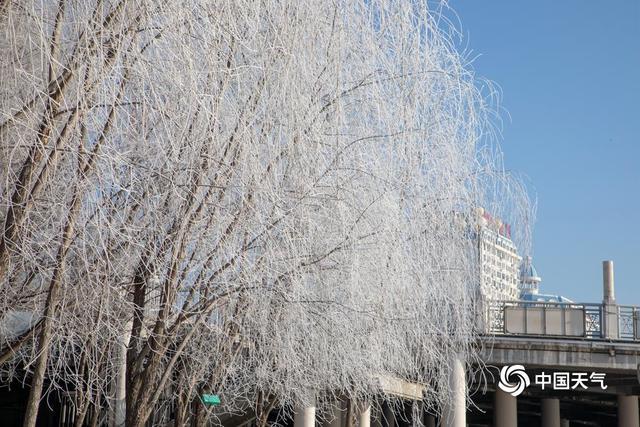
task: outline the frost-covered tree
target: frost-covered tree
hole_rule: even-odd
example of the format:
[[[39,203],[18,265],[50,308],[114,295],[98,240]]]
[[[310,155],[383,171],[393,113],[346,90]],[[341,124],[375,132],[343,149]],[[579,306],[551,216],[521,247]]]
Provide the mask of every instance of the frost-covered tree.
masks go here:
[[[473,359],[475,252],[461,217],[487,202],[487,191],[507,181],[496,156],[480,145],[488,111],[482,95],[437,12],[442,5],[388,0],[191,0],[168,2],[148,0],[1,0],[0,13],[0,318],[30,314],[29,328],[17,334],[4,333],[0,358],[5,381],[24,372],[32,391],[24,425],[33,426],[42,394],[55,389],[75,389],[76,424],[98,419],[125,400],[127,425],[140,426],[170,406],[178,425],[217,419],[198,404],[201,393],[213,390],[223,396],[223,412],[253,408],[263,424],[269,408],[302,405],[312,397],[327,404],[337,396],[364,403],[378,393],[378,377],[384,374],[430,385],[424,400],[435,408],[448,399],[447,363],[454,356]]]

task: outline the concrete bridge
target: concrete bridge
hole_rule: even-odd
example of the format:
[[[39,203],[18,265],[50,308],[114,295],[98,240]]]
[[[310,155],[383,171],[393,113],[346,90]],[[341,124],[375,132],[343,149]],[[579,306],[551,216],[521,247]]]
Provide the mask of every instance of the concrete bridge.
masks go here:
[[[486,366],[466,381],[463,377],[456,379],[470,385],[472,398],[477,408],[457,409],[444,424],[451,426],[483,426],[510,427],[518,425],[567,426],[606,426],[639,427],[640,363],[640,308],[616,304],[614,292],[613,265],[607,260],[603,264],[603,302],[598,304],[515,302],[502,301],[491,304],[487,314],[487,332],[481,341],[481,354]],[[523,380],[523,376],[515,375],[511,378],[500,378],[501,369],[520,364],[530,382],[517,397],[499,388],[500,381],[505,379],[513,385]],[[485,386],[474,391],[474,386]]]
[[[592,426],[618,426],[638,427],[638,397],[640,390],[638,367],[640,360],[640,342],[599,339],[576,339],[512,336],[487,337],[482,353],[487,366],[484,370],[485,375],[489,373],[486,390],[472,391],[472,398],[477,406],[468,410],[466,423],[471,426],[513,426],[520,425],[565,426],[569,425]],[[500,371],[504,366],[522,365],[530,383],[517,398],[499,388]],[[481,377],[470,378],[471,387],[475,384],[482,384]],[[520,378],[512,377],[514,382]]]

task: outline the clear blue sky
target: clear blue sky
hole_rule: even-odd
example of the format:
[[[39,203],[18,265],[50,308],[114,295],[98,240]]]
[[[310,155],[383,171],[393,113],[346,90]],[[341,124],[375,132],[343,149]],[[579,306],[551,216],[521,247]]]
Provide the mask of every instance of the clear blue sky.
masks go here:
[[[616,278],[616,296],[619,304],[640,304],[640,0],[549,0],[527,1],[499,0],[450,0],[450,6],[457,12],[465,39],[463,43],[476,57],[473,67],[478,75],[492,80],[501,87],[503,112],[503,149],[507,168],[527,176],[538,203],[538,213],[534,231],[534,263],[543,279],[542,289],[546,292],[560,293],[576,301],[591,302],[601,301],[602,285],[601,260],[614,259]]]

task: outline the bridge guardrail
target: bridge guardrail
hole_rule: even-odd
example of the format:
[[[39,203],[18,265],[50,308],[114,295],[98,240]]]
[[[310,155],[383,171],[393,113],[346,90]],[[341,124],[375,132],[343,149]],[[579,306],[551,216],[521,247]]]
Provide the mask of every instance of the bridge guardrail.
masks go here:
[[[489,333],[499,335],[518,335],[560,337],[568,337],[597,340],[604,339],[610,339],[626,341],[640,341],[640,308],[635,306],[611,305],[584,303],[566,303],[523,301],[490,301],[488,305],[486,324]],[[615,326],[605,329],[605,322],[616,322]]]

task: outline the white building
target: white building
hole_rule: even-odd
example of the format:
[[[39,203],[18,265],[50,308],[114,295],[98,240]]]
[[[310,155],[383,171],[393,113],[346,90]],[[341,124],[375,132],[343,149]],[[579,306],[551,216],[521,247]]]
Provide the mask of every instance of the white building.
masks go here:
[[[518,254],[517,249],[511,238],[511,228],[509,224],[503,223],[501,219],[493,217],[481,208],[477,214],[477,231],[480,273],[480,290],[483,297],[486,301],[505,300],[518,300],[520,295],[519,286],[519,267],[522,259]]]

